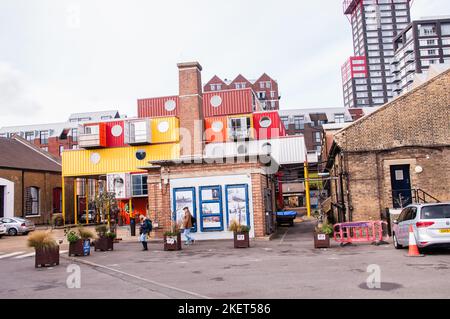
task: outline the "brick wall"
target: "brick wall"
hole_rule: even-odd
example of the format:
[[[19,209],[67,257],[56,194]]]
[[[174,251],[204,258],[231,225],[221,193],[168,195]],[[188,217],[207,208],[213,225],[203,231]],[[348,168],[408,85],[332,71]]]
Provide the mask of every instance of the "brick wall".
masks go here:
[[[40,216],[25,216],[37,224],[45,224],[51,219],[53,207],[53,188],[61,188],[61,175],[58,173],[50,172],[24,171],[22,180],[22,170],[0,169],[0,177],[13,182],[14,184],[14,216],[19,217],[24,217],[25,199],[23,194],[23,189],[30,187],[39,187],[39,196]],[[73,194],[73,186],[66,182],[66,210],[71,209],[73,212]]]
[[[265,219],[264,196],[264,190],[267,186],[266,177],[262,171],[263,169],[260,163],[237,163],[233,164],[225,163],[217,163],[215,164],[197,164],[181,165],[170,167],[170,178],[193,178],[201,176],[217,176],[219,179],[221,175],[232,174],[240,174],[244,171],[251,174],[252,185],[253,211],[256,238],[265,236]],[[166,184],[162,183],[160,170],[150,170],[148,179],[149,201],[149,206],[150,218],[159,223],[160,229],[156,229],[152,236],[161,237],[165,231],[170,230],[171,218],[170,184]],[[275,185],[268,185],[274,189]]]
[[[380,219],[380,214],[384,209],[393,207],[392,191],[390,169],[391,165],[410,165],[411,189],[421,189],[442,201],[450,201],[450,71],[447,71],[426,84],[401,97],[386,105],[374,113],[353,124],[339,133],[335,135],[335,141],[341,149],[341,153],[335,157],[332,175],[338,177],[341,170],[345,173],[344,184],[345,203],[348,217],[349,211],[353,216],[353,220],[375,220]],[[339,180],[335,180],[331,187],[333,202],[340,202],[339,190],[335,187]],[[420,174],[415,171],[419,166],[424,170]]]

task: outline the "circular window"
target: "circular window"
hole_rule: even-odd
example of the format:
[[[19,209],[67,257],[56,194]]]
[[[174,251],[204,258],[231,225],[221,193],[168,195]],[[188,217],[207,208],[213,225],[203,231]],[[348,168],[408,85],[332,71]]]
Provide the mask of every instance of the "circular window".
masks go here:
[[[168,100],[166,101],[164,106],[166,111],[170,112],[175,110],[176,106],[176,102],[173,100]]]
[[[90,157],[90,159],[91,163],[95,165],[99,163],[101,159],[101,157],[99,153],[92,153]]]
[[[246,154],[247,152],[247,147],[244,145],[239,145],[237,150],[238,154]]]
[[[223,157],[224,155],[224,151],[223,147],[219,146],[217,146],[213,148],[212,155],[215,157]]]
[[[261,118],[259,122],[260,126],[264,128],[268,128],[272,123],[272,119],[271,121],[270,117],[265,116]]]
[[[164,133],[166,133],[169,129],[169,123],[167,121],[163,121],[158,124],[158,128],[159,132]]]
[[[122,127],[120,125],[117,125],[113,126],[111,130],[111,134],[115,137],[118,137],[122,135],[123,131]]]
[[[216,95],[211,98],[210,102],[213,107],[219,107],[222,103],[222,98],[220,96]]]
[[[219,121],[215,121],[217,122],[213,122],[211,126],[212,130],[217,133],[221,132],[223,129],[223,123]]]
[[[270,143],[266,143],[262,145],[262,151],[266,154],[271,154],[272,150],[272,145]]]
[[[140,150],[136,151],[136,158],[139,160],[144,160],[146,157],[146,152],[143,150]]]

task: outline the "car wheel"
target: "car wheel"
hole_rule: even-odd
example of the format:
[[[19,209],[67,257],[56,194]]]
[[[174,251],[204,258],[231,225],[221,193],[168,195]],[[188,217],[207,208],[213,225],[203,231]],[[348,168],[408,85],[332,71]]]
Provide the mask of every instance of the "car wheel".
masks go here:
[[[404,247],[398,243],[397,235],[394,232],[393,236],[393,240],[394,246],[396,249],[401,249]]]
[[[16,236],[17,234],[17,230],[15,228],[11,228],[8,230],[8,234],[11,236]]]

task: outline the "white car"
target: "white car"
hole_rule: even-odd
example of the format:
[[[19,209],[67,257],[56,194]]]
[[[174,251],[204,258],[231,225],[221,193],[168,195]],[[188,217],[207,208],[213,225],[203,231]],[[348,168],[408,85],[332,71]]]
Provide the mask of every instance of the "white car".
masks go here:
[[[4,235],[8,234],[7,233],[7,229],[6,226],[4,226],[1,222],[0,225],[0,238]]]
[[[450,203],[434,203],[432,204],[414,204],[407,207],[402,211],[399,218],[394,221],[393,234],[393,240],[395,248],[400,249],[409,245],[409,230],[410,226],[413,226],[414,234],[419,248],[434,247],[450,247]]]

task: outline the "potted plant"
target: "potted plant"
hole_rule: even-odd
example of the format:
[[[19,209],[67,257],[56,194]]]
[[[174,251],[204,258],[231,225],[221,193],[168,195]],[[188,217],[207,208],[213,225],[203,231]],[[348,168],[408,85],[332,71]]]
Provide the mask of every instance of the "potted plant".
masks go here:
[[[173,251],[182,250],[182,244],[180,227],[178,224],[174,223],[171,226],[171,230],[164,233],[164,250],[167,251]]]
[[[320,224],[315,228],[314,237],[314,247],[317,248],[330,248],[330,237],[333,233],[333,226],[328,223],[322,223],[324,224]]]
[[[50,231],[36,231],[29,235],[27,243],[29,247],[33,247],[35,250],[35,268],[59,265],[59,246]]]
[[[234,220],[230,223],[229,230],[230,232],[231,230],[234,234],[234,248],[249,248],[250,246],[250,242],[249,233],[250,229],[248,226],[242,225],[238,222],[238,221]]]
[[[97,237],[97,238],[94,243],[95,251],[99,250],[102,251],[106,251],[113,250],[114,240],[116,236],[114,232],[108,231],[107,225],[100,225],[96,227]]]
[[[67,233],[67,239],[69,242],[69,256],[86,256],[90,255],[90,240],[94,238],[94,234],[89,230],[82,227],[78,227],[78,232],[71,230]]]

